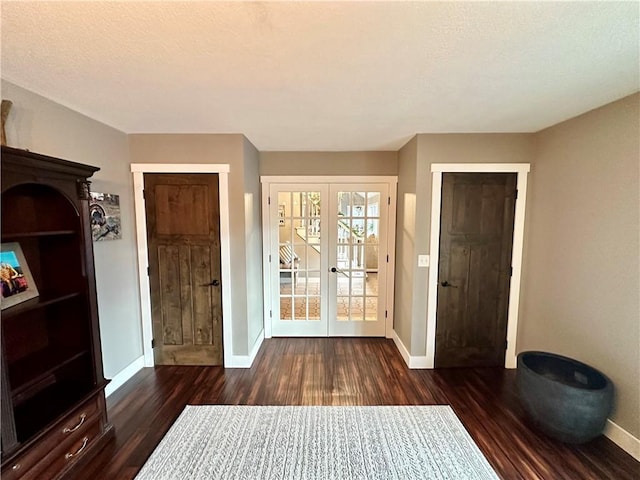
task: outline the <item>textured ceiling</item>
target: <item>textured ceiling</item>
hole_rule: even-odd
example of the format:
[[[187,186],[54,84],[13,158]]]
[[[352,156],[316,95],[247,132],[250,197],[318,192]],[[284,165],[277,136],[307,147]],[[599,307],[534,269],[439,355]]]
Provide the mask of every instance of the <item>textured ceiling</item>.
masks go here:
[[[640,86],[639,3],[588,2],[368,2],[262,3],[224,2],[14,2],[2,0],[2,78],[128,133],[243,133],[261,150],[397,150],[415,133],[466,132],[529,132],[541,129],[637,91]]]

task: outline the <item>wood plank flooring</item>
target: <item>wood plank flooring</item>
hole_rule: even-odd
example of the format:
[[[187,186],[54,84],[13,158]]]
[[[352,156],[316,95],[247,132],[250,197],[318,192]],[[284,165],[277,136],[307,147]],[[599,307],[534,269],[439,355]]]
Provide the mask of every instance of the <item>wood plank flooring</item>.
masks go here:
[[[79,479],[109,479],[128,480],[134,477],[186,404],[307,405],[365,405],[450,404],[499,476],[504,479],[595,480],[640,479],[640,464],[604,436],[585,445],[577,446],[562,444],[537,433],[529,427],[515,393],[515,371],[494,368],[470,369],[410,370],[406,367],[393,342],[385,339],[323,339],[270,339],[265,341],[251,369],[224,369],[220,367],[160,367],[144,369],[108,398],[108,414],[116,430],[115,439],[77,475]]]

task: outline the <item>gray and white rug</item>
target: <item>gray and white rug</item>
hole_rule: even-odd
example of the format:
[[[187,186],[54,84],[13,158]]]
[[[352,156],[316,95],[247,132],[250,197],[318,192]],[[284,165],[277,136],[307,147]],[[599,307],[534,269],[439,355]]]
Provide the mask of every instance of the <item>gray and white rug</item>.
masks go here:
[[[446,406],[187,406],[144,465],[135,480],[214,479],[253,480],[389,479],[400,480],[423,479],[498,479],[496,475],[451,408]]]

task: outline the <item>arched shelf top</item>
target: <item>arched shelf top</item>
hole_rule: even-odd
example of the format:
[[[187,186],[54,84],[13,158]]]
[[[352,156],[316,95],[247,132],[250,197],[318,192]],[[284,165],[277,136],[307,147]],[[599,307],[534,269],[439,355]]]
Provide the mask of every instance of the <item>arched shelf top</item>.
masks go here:
[[[23,183],[12,186],[2,193],[2,227],[3,241],[23,237],[34,237],[52,235],[64,235],[77,233],[81,229],[80,215],[76,205],[66,194],[50,185],[38,183]]]

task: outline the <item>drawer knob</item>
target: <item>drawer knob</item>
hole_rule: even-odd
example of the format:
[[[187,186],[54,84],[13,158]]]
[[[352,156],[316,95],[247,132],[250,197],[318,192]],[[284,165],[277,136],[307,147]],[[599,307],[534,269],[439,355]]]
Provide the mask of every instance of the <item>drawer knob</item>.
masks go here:
[[[89,437],[84,437],[82,445],[77,451],[73,453],[69,453],[65,454],[65,459],[68,460],[78,455],[84,450],[88,443],[89,439]]]
[[[80,417],[80,422],[75,426],[71,428],[67,427],[64,428],[63,431],[64,434],[70,433],[76,431],[84,422],[86,418],[86,414],[84,412]]]
[[[21,466],[19,463],[12,465],[12,470],[15,471],[19,470]]]

